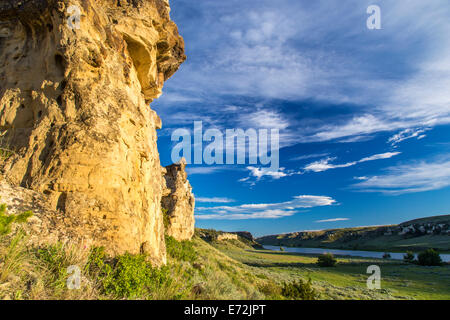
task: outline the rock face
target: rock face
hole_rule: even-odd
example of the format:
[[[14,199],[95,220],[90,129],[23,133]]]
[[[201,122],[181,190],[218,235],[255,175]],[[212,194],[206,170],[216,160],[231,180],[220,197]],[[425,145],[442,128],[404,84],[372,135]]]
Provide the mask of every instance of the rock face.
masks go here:
[[[147,252],[157,265],[166,261],[163,220],[160,206],[163,189],[162,170],[157,149],[157,129],[161,128],[161,120],[148,104],[161,94],[164,81],[168,79],[185,59],[183,41],[169,15],[170,8],[167,0],[2,0],[0,4],[0,131],[4,134],[3,146],[13,150],[12,156],[2,163],[2,173],[10,185],[24,187],[45,194],[52,208],[61,215],[58,233],[67,230],[92,241],[94,245],[103,246],[112,254]],[[78,9],[81,14],[79,28],[73,28]]]
[[[233,233],[225,233],[218,235],[217,238],[218,241],[233,240],[238,240],[238,235]]]
[[[162,206],[167,212],[168,219],[167,234],[180,241],[185,240],[190,240],[194,234],[194,215],[195,201],[191,185],[187,179],[187,175],[185,169],[186,165],[183,160],[178,164],[174,164],[167,167],[164,176],[167,188],[162,199]]]

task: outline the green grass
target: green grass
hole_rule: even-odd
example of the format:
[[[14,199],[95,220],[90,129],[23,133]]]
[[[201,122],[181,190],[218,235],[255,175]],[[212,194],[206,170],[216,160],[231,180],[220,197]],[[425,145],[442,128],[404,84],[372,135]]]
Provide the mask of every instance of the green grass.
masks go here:
[[[191,241],[178,242],[172,238],[167,238],[168,262],[166,266],[158,268],[151,265],[146,256],[126,254],[110,258],[101,248],[87,248],[64,244],[47,245],[37,248],[26,245],[27,238],[22,234],[0,237],[0,299],[161,299],[165,300],[182,299],[202,300],[207,299],[251,300],[258,299],[304,299],[308,298],[331,299],[450,299],[450,266],[427,267],[390,260],[347,257],[338,257],[336,267],[324,268],[317,266],[317,255],[312,255],[254,249],[251,242],[233,240],[208,242],[197,236]],[[374,264],[380,265],[382,290],[370,290],[366,289],[367,267]],[[81,290],[69,290],[66,285],[68,277],[67,267],[77,265],[82,273]]]
[[[316,265],[318,255],[310,255],[262,250],[255,250],[251,249],[243,251],[229,246],[219,245],[220,249],[235,260],[250,266],[264,270],[274,279],[286,279],[298,277],[305,280],[311,278],[314,285],[320,293],[322,299],[446,299],[450,299],[450,266],[436,267],[424,267],[390,260],[357,258],[338,258],[338,266],[331,268],[321,268]],[[365,273],[368,266],[374,264],[381,267],[381,290],[377,291],[367,290],[366,281],[369,275]]]

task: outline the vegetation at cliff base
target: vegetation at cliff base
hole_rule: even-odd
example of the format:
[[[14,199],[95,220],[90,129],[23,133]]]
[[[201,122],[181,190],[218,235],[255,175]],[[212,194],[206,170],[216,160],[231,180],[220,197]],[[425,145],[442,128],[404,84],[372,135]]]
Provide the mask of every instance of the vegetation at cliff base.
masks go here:
[[[15,223],[23,223],[27,221],[27,219],[33,215],[31,211],[27,211],[16,215],[14,214],[7,214],[7,205],[5,204],[1,204],[0,207],[0,236],[9,234],[11,232],[12,226]]]

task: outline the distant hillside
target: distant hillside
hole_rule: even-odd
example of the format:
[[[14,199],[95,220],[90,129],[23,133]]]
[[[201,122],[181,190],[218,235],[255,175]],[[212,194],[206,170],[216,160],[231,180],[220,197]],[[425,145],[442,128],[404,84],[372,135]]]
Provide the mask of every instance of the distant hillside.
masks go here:
[[[264,236],[256,239],[259,244],[266,245],[300,247],[317,247],[339,249],[364,250],[385,251],[403,251],[407,250],[418,251],[430,248],[434,248],[444,252],[450,252],[450,215],[443,215],[407,221],[398,225],[334,229],[319,231],[308,231],[277,235]]]
[[[199,237],[207,242],[231,242],[235,245],[240,247],[245,246],[256,248],[262,248],[260,244],[254,240],[254,238],[250,232],[243,231],[239,232],[228,232],[220,231],[212,229],[205,229],[195,228],[195,235]]]

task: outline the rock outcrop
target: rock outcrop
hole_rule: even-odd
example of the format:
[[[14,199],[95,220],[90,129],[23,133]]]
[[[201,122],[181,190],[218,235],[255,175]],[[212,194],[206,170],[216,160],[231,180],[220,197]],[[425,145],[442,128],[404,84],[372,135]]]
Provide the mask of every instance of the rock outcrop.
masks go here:
[[[166,211],[168,221],[167,230],[167,234],[180,241],[185,240],[190,240],[194,234],[194,215],[195,201],[191,186],[187,178],[186,169],[185,171],[186,163],[182,159],[179,164],[174,164],[165,168],[166,170],[164,177],[167,188],[162,199],[162,206]]]
[[[244,231],[240,231],[236,232],[231,232],[235,234],[236,234],[240,237],[241,237],[250,241],[254,241],[255,240],[253,236],[250,232]]]
[[[112,254],[146,252],[157,265],[166,261],[161,200],[164,186],[157,145],[156,129],[161,128],[161,120],[149,106],[150,102],[159,97],[164,83],[185,59],[183,41],[169,15],[170,8],[167,0],[10,0],[0,2],[0,130],[4,135],[3,146],[13,151],[11,156],[2,163],[2,173],[10,185],[24,187],[45,195],[52,210],[60,215],[54,232],[61,234],[76,234],[98,246],[103,246]],[[79,27],[70,22],[77,22],[77,10],[81,13]]]
[[[217,236],[217,240],[219,241],[232,240],[238,240],[238,235],[233,233],[222,233]]]

